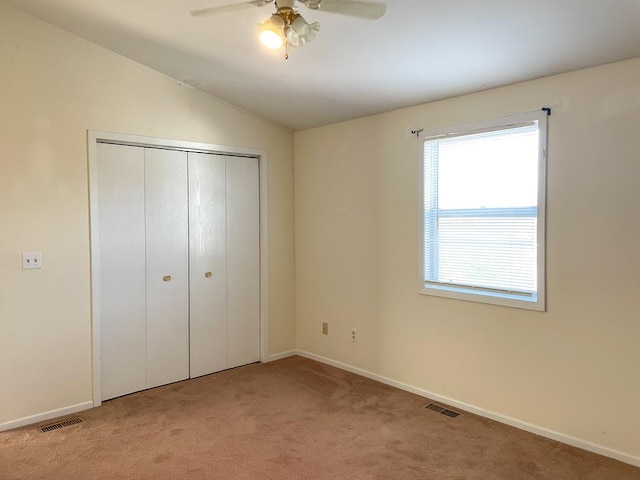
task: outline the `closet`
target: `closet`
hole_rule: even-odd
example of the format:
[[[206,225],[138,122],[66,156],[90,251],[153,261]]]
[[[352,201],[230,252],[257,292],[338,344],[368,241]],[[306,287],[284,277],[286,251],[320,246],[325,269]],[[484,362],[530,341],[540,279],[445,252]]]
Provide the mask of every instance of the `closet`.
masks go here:
[[[250,363],[260,361],[260,312],[259,189],[258,159],[254,157],[232,156],[129,145],[97,143],[96,186],[97,209],[91,210],[96,235],[92,235],[92,250],[97,253],[99,272],[96,282],[100,328],[101,399],[105,400],[137,391]]]

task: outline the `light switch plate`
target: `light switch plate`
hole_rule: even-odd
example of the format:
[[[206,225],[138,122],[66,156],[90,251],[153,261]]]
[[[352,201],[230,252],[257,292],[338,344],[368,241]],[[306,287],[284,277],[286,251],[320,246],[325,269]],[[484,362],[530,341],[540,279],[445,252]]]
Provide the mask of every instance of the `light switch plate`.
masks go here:
[[[41,252],[26,252],[22,254],[22,270],[34,269],[38,269],[42,268],[42,256]]]

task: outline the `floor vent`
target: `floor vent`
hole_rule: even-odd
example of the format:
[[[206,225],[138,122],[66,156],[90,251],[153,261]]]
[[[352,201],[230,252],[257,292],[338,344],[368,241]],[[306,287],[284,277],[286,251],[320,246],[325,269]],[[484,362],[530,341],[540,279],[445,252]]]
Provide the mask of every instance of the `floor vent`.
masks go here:
[[[459,413],[446,408],[440,405],[434,403],[430,403],[426,405],[425,404],[424,408],[440,413],[449,417],[454,418],[460,415]]]
[[[55,430],[67,427],[73,425],[78,424],[83,422],[82,418],[78,417],[73,418],[69,419],[59,422],[52,424],[47,425],[40,427],[41,432],[46,433]]]

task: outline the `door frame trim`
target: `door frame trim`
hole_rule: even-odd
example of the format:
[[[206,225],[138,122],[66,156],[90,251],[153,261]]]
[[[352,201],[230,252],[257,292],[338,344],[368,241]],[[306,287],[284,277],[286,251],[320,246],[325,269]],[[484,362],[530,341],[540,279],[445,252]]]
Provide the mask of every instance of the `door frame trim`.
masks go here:
[[[98,152],[97,143],[107,143],[132,146],[178,150],[192,152],[257,158],[259,167],[260,263],[260,354],[261,362],[267,362],[269,355],[268,280],[268,218],[267,155],[265,150],[152,137],[93,130],[87,130],[89,187],[91,296],[92,348],[92,377],[93,407],[101,406],[101,360],[100,297],[99,293],[100,277],[100,264],[99,260],[100,244],[100,237],[97,225],[93,220],[97,214],[99,197],[97,173]]]

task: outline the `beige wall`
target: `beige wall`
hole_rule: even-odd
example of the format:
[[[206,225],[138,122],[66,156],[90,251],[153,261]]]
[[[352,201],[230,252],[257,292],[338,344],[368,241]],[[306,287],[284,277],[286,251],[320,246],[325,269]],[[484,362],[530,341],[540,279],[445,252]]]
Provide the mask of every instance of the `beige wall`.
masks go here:
[[[640,383],[637,376],[640,363],[640,254],[640,187],[640,59],[545,79],[294,134],[297,298],[294,293],[291,132],[241,112],[155,72],[0,4],[0,305],[0,424],[91,400],[91,337],[86,129],[93,129],[263,149],[268,151],[271,354],[295,348],[294,304],[297,299],[298,348],[507,416],[640,458]],[[536,109],[551,105],[548,177],[548,312],[540,313],[418,295],[418,184],[417,143],[408,130],[420,127],[426,129]],[[43,251],[44,270],[21,271],[20,251]],[[349,342],[348,328],[359,328],[359,343]],[[330,322],[330,336],[321,336],[321,321]]]
[[[640,159],[640,58],[630,61],[534,81],[294,134],[294,186],[298,348],[459,401],[610,449],[640,459]],[[548,312],[542,313],[419,295],[419,243],[418,148],[410,129],[427,129],[540,109],[550,105],[547,220],[547,272]],[[349,341],[349,327],[359,328],[359,343]],[[322,321],[329,321],[329,336],[321,335]]]
[[[133,62],[0,4],[0,249],[0,424],[91,400],[91,338],[87,142],[87,129],[160,137],[266,150],[268,155],[269,223],[269,280],[270,352],[275,353],[295,348],[292,181],[292,133],[230,107],[210,97]],[[44,269],[22,272],[20,252],[42,251]]]

